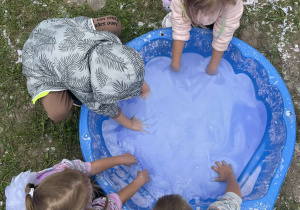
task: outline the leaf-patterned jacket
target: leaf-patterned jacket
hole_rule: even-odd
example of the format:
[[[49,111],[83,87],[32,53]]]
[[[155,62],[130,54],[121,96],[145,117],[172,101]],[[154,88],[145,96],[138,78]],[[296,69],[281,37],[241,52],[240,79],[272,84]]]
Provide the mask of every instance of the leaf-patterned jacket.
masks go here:
[[[23,72],[27,79],[27,85],[29,93],[32,97],[33,102],[47,93],[54,91],[70,90],[76,97],[90,109],[100,114],[105,114],[112,117],[116,116],[120,111],[116,103],[121,100],[132,98],[140,93],[145,74],[144,63],[140,55],[133,49],[122,44],[118,37],[109,32],[103,31],[96,31],[93,24],[92,19],[84,17],[51,19],[42,22],[33,30],[29,38],[24,45],[22,58]]]

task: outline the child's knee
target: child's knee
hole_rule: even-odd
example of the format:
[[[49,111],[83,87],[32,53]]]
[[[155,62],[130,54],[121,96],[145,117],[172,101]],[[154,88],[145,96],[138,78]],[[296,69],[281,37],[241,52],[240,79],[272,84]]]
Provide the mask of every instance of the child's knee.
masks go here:
[[[72,111],[73,110],[66,107],[62,106],[60,107],[55,108],[57,109],[46,110],[48,117],[55,122],[60,122],[68,118],[70,115]]]
[[[71,97],[68,92],[69,91],[59,91],[55,92],[51,92],[46,96],[42,98],[42,103],[45,110],[49,118],[55,122],[59,122],[69,117],[72,111],[73,107],[73,101]]]

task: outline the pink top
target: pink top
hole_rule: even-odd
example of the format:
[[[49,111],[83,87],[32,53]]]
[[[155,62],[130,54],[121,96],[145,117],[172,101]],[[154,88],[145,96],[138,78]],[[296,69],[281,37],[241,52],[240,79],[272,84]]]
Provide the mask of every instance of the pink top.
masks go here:
[[[41,183],[46,177],[59,172],[63,171],[67,169],[79,170],[87,176],[91,176],[91,163],[89,162],[83,162],[79,160],[74,160],[70,161],[70,160],[65,159],[60,162],[60,163],[55,165],[52,167],[39,172],[37,172],[37,176],[36,180],[34,184],[37,185]],[[106,201],[107,198],[108,200],[108,205],[107,209],[110,210],[121,210],[122,204],[122,202],[119,197],[116,193],[113,193],[109,194],[105,197],[101,197],[94,200],[89,204],[88,208],[92,208],[96,210],[100,210],[104,209]]]
[[[194,18],[197,24],[204,25],[210,25],[214,23],[213,34],[213,39],[212,46],[215,50],[222,51],[227,50],[228,45],[232,38],[235,31],[240,25],[240,19],[242,15],[243,11],[243,4],[242,0],[237,0],[235,5],[228,4],[221,8],[221,7],[212,12],[207,15],[200,11],[199,10],[197,16],[198,17]],[[173,39],[176,40],[186,41],[190,39],[191,21],[185,16],[185,12],[182,10],[183,4],[183,0],[172,0],[171,4],[172,16],[172,21]],[[220,33],[222,26],[222,21],[223,17],[225,25],[224,30]]]

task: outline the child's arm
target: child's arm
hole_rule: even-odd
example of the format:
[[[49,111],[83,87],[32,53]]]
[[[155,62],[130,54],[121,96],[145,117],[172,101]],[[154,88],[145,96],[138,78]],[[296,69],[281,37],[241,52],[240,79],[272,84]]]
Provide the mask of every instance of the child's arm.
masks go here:
[[[144,99],[146,99],[150,94],[150,89],[148,85],[144,80],[143,83],[143,84],[141,88],[141,92],[139,96],[140,97]]]
[[[144,184],[150,182],[150,177],[148,172],[145,168],[143,171],[138,171],[137,176],[134,181],[127,185],[127,186],[117,193],[119,195],[120,199],[121,200],[123,204],[127,202]]]
[[[218,51],[214,49],[213,50],[210,62],[206,70],[206,73],[210,75],[216,75],[218,73],[217,70],[218,67],[224,53],[223,51]]]
[[[185,42],[186,41],[175,40],[173,41],[172,54],[172,59],[171,68],[172,70],[177,72],[180,71],[181,65],[181,57]]]
[[[212,166],[212,169],[218,173],[219,175],[219,177],[215,178],[216,181],[225,182],[227,183],[227,186],[225,192],[232,192],[236,194],[241,198],[241,194],[240,187],[237,181],[230,163],[227,167],[227,165],[225,161],[222,161],[222,166],[219,162],[215,162],[218,167]]]
[[[112,118],[117,121],[120,124],[125,127],[130,129],[134,131],[138,131],[145,132],[143,129],[143,123],[134,116],[130,119],[125,116],[122,112],[120,109],[120,113],[115,117]]]
[[[126,154],[122,155],[111,157],[99,159],[95,161],[91,162],[91,176],[92,176],[99,173],[104,171],[117,165],[121,165],[122,164],[128,166],[129,166],[132,164],[136,164],[137,162],[136,157],[129,153],[124,153]]]

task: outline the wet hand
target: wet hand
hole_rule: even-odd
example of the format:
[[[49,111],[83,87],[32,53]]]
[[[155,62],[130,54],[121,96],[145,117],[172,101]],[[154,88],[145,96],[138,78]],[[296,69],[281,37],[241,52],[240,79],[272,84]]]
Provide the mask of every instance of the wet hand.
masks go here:
[[[215,163],[217,166],[218,167],[212,166],[211,168],[219,174],[219,175],[220,176],[215,178],[216,181],[225,182],[230,178],[234,177],[235,178],[234,172],[233,172],[231,164],[227,165],[225,161],[222,161],[222,166],[218,161]]]
[[[134,116],[131,118],[131,124],[130,129],[134,131],[137,131],[146,132],[143,128],[143,122],[138,119]]]
[[[217,74],[218,73],[217,69],[213,70],[209,68],[206,68],[206,73],[211,76],[213,76]]]
[[[122,156],[123,160],[123,165],[130,167],[132,163],[133,164],[137,164],[137,161],[135,156],[129,153],[126,153],[122,155],[123,157]]]
[[[170,66],[173,71],[175,72],[179,72],[181,68],[181,65],[179,64],[175,64],[171,63],[171,66]]]
[[[146,170],[148,169],[143,169],[145,170],[139,171],[137,172],[137,176],[136,180],[142,184],[143,185],[150,182],[150,176],[148,171]]]

